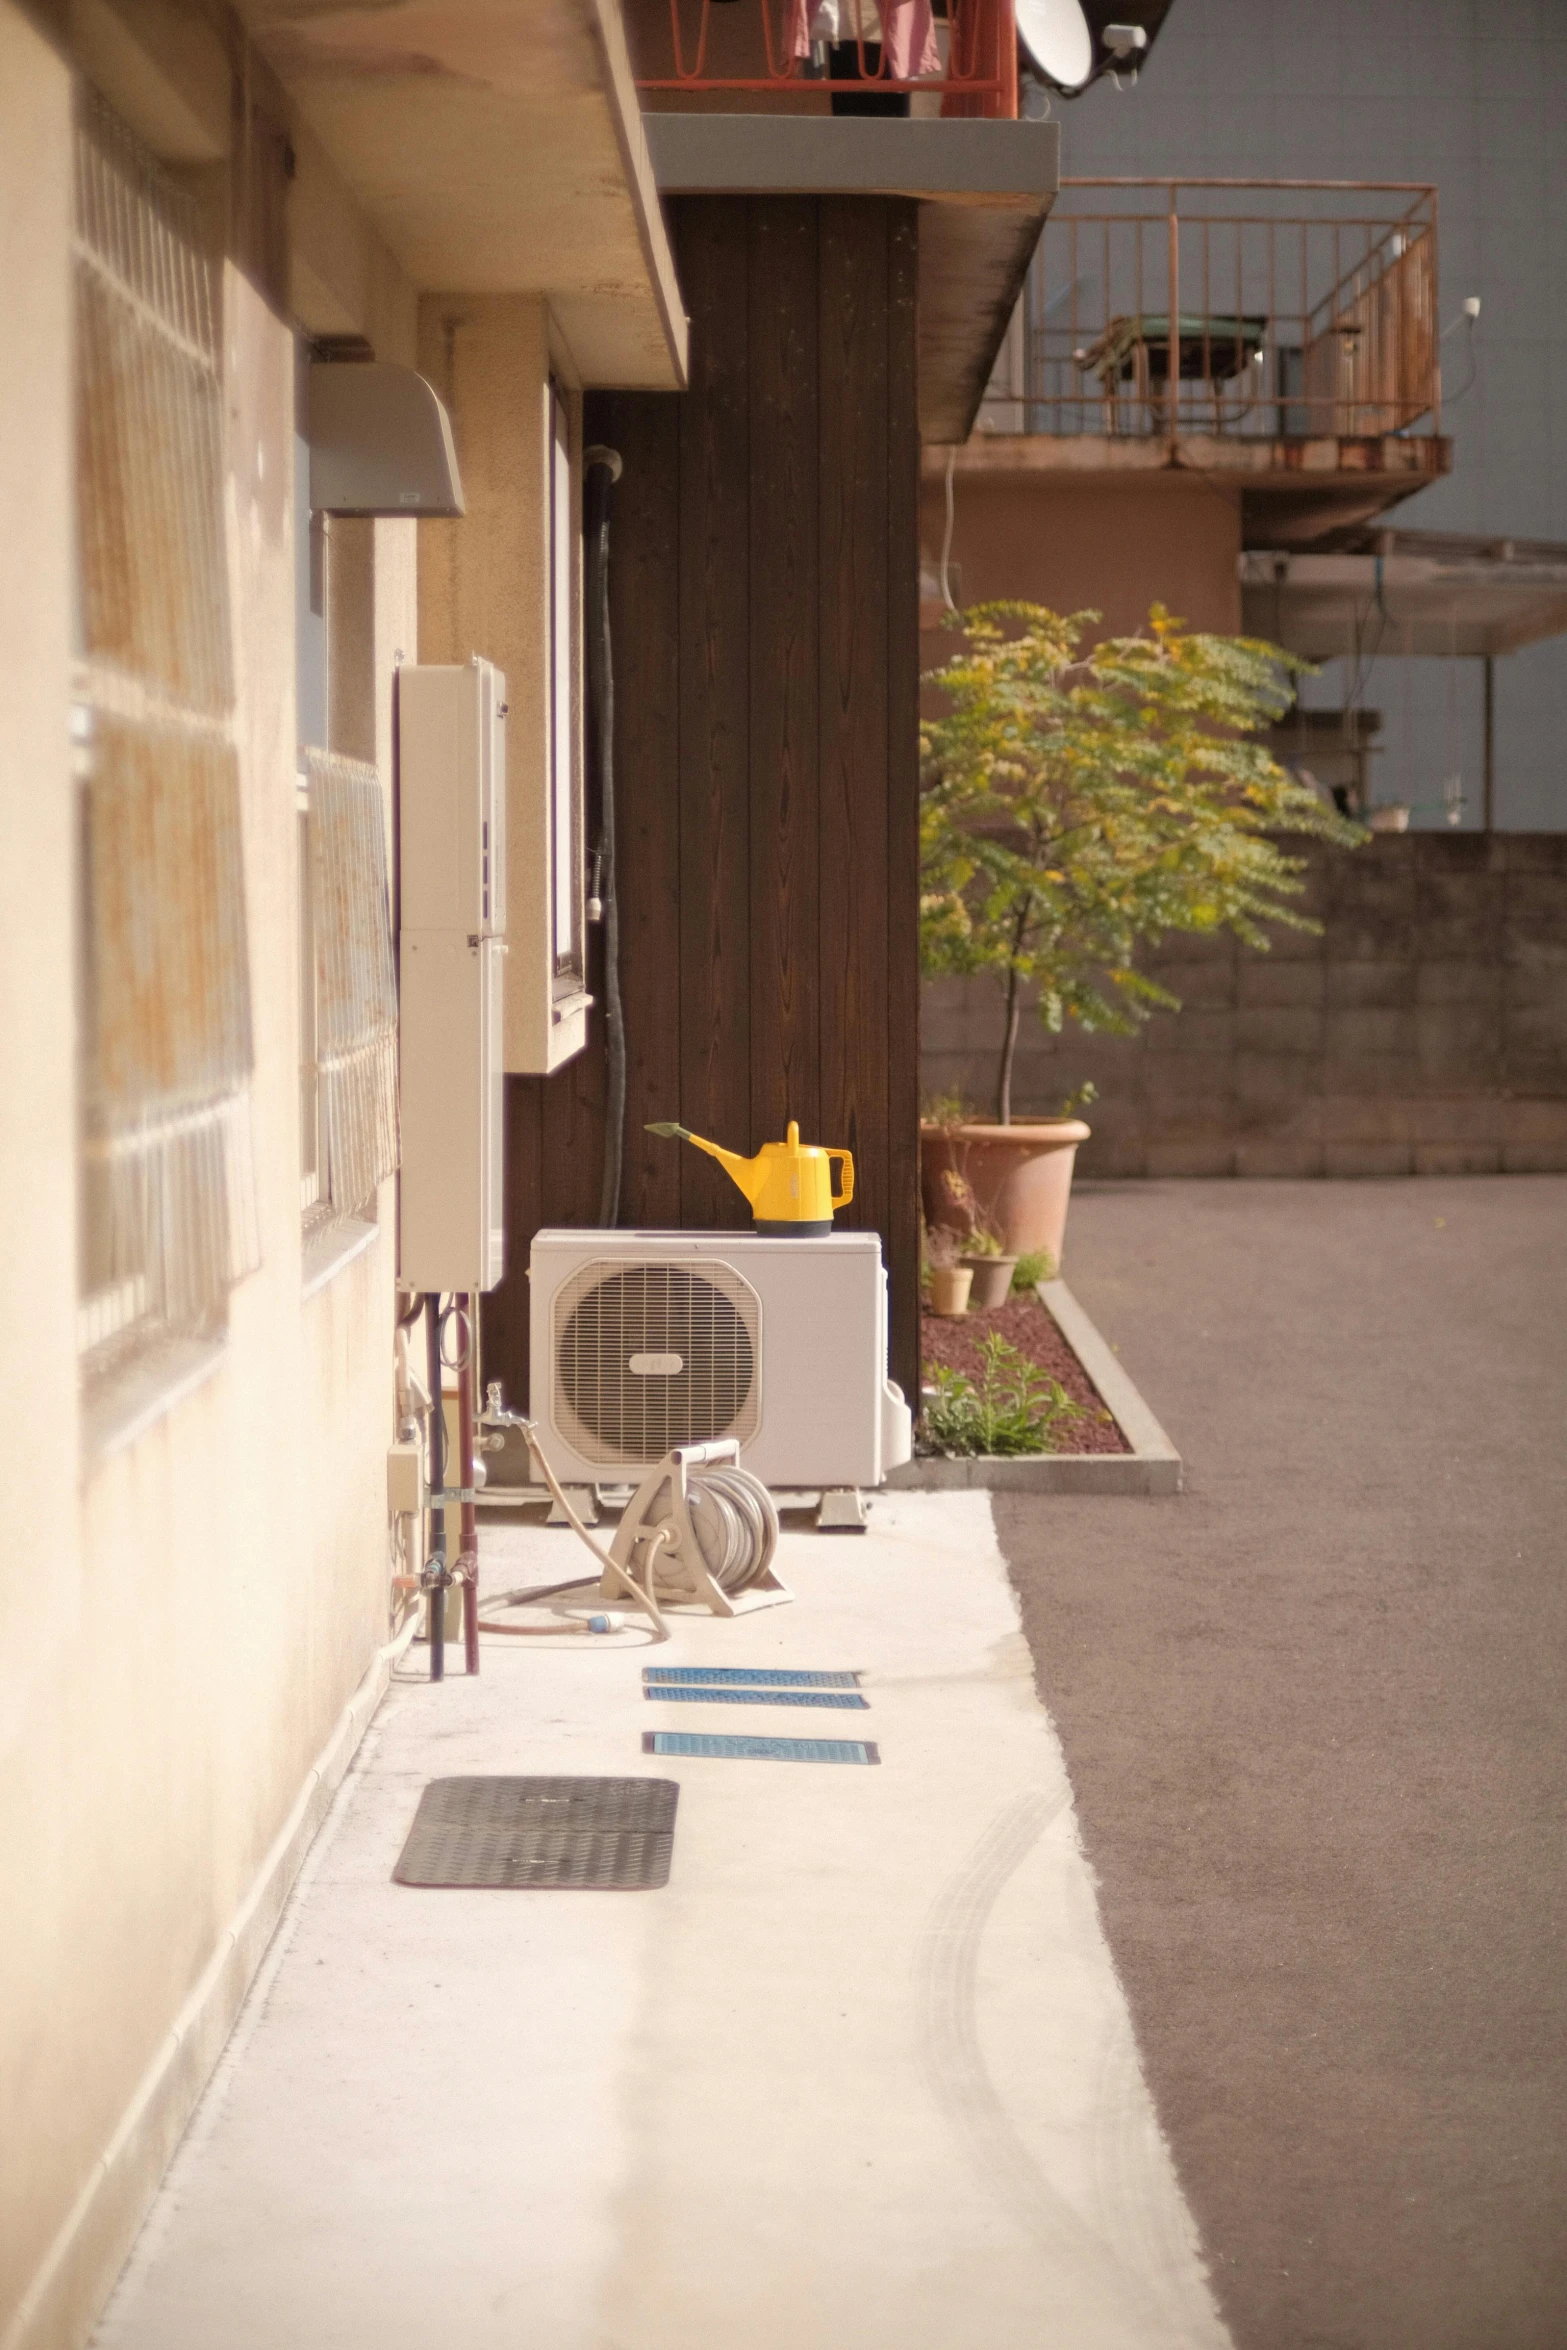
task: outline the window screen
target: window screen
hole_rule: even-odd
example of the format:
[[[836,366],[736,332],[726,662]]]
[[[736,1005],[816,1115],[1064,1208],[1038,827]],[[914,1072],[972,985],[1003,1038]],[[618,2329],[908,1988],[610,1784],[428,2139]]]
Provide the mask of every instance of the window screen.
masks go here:
[[[397,1077],[397,999],[392,947],[382,787],[374,767],[342,756],[307,748],[302,757],[310,795],[304,842],[308,860],[307,918],[314,970],[302,974],[302,988],[313,981],[311,1029],[316,1096],[316,1198],[339,1213],[353,1213],[398,1164]]]
[[[142,1324],[190,1328],[210,1324],[230,1286],[259,1261],[249,1123],[252,1040],[223,486],[221,359],[213,276],[188,202],[100,99],[81,91],[76,141],[75,260],[79,565],[78,732],[82,797],[82,1341],[91,1348]]]

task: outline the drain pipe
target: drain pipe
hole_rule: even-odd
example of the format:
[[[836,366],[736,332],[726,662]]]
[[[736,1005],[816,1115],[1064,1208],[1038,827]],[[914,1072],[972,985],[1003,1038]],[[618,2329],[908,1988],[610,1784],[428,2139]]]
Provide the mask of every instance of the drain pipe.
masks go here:
[[[607,1082],[604,1161],[598,1225],[606,1230],[619,1224],[626,1095],[626,1047],[620,980],[613,743],[614,709],[608,577],[610,492],[624,469],[618,452],[596,444],[584,451],[584,492],[586,551],[587,682],[601,809],[598,889],[605,935],[605,1010]]]

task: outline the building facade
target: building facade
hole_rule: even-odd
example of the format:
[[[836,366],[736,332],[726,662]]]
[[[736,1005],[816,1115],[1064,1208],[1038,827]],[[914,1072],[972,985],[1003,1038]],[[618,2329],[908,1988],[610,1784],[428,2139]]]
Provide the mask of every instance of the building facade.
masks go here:
[[[525,1264],[543,1220],[602,1217],[604,764],[587,753],[584,479],[598,441],[623,465],[612,518],[621,988],[627,1012],[627,1127],[621,1217],[728,1226],[742,1207],[669,1151],[655,1158],[644,1117],[689,1116],[744,1153],[797,1117],[826,1143],[849,1143],[861,1167],[857,1216],[882,1234],[891,1278],[896,1373],[917,1382],[917,501],[920,443],[968,431],[1055,183],[1051,126],[1018,123],[1010,46],[972,9],[963,74],[929,76],[922,120],[832,120],[842,93],[807,85],[642,93],[665,123],[656,143],[638,95],[659,77],[648,8],[611,0],[467,1],[431,15],[265,1],[0,0],[0,478],[12,558],[0,575],[4,1267],[20,1348],[8,1391],[9,1486],[48,1525],[23,1627],[0,1666],[0,1738],[11,1789],[0,1859],[0,2345],[60,2350],[87,2337],[250,1985],[291,1883],[429,1595],[420,1539],[424,1433],[452,1408],[421,1387],[400,1222],[420,1152],[442,1157],[441,1107],[411,1083],[410,960],[446,853],[410,783],[411,665],[462,676],[477,659],[488,813],[464,837],[474,854],[482,910],[450,955],[487,972],[476,1017],[499,1040],[484,1097],[506,1090],[508,1272],[482,1319],[483,1375],[526,1390]],[[760,7],[725,12],[742,66],[765,49]]]
[[[368,59],[336,19],[116,3],[0,12],[0,303],[4,303],[5,725],[0,739],[5,1279],[26,1338],[7,1385],[6,1480],[49,1532],[0,1675],[0,1731],[11,1798],[0,1854],[8,1928],[0,1964],[0,2340],[52,2349],[85,2339],[236,2013],[308,1845],[412,1625],[407,1521],[390,1510],[387,1457],[412,1408],[397,1330],[396,1015],[391,969],[396,672],[406,662],[488,656],[508,670],[518,892],[535,889],[538,814],[549,798],[546,485],[560,445],[568,503],[580,498],[580,402],[590,385],[677,389],[686,334],[617,11],[594,0],[547,0],[499,42],[483,11],[453,10],[415,53],[378,34]],[[345,374],[437,383],[461,412],[467,516],[324,509],[312,486],[311,370],[338,363]],[[506,1004],[511,1057],[539,1066],[522,1002]],[[484,440],[484,403],[505,403],[505,455]]]

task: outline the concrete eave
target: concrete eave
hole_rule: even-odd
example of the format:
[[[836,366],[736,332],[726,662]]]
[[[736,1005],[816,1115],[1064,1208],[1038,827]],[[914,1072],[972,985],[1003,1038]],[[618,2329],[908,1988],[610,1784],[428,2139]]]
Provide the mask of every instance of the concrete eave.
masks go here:
[[[909,197],[919,203],[919,418],[926,444],[962,443],[972,426],[1059,180],[1059,129],[1055,123],[665,112],[649,115],[645,124],[659,188],[662,194],[872,195]]]
[[[1344,656],[1358,645],[1364,653],[1432,656],[1505,654],[1567,631],[1567,551],[1556,561],[1442,560],[1406,553],[1389,554],[1251,552],[1239,559],[1245,627],[1315,661]]]
[[[344,8],[332,0],[243,0],[246,22],[289,97],[417,290],[464,294],[521,293],[546,297],[583,384],[674,391],[686,382],[687,325],[643,131],[617,0],[395,0],[392,6]]]
[[[982,433],[956,458],[958,472],[1006,478],[1050,476],[1112,480],[1162,473],[1198,472],[1249,492],[1271,487],[1287,493],[1384,476],[1397,483],[1400,496],[1451,470],[1451,441],[1435,437],[1395,436],[1290,440],[1265,437],[1186,436],[1173,442],[1154,436]],[[945,457],[925,463],[927,472],[944,470]]]
[[[1174,441],[1152,436],[982,432],[956,454],[958,476],[1015,485],[1154,489],[1181,486],[1197,477],[1218,495],[1231,495],[1241,508],[1244,544],[1270,547],[1305,546],[1370,522],[1451,469],[1452,441],[1433,435],[1298,438],[1191,436]],[[926,456],[925,478],[940,479],[946,456]]]

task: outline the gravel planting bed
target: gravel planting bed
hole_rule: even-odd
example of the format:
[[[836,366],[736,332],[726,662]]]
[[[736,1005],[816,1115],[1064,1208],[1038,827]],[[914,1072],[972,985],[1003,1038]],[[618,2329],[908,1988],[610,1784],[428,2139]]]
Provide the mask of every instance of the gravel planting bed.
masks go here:
[[[1075,1453],[1127,1453],[1131,1448],[1048,1310],[1034,1299],[1014,1297],[1001,1307],[973,1311],[954,1319],[924,1314],[922,1325],[922,1345],[927,1377],[932,1366],[942,1365],[962,1372],[977,1381],[981,1367],[981,1342],[994,1330],[1064,1388],[1071,1400],[1086,1407],[1088,1416],[1073,1425],[1064,1447]]]

